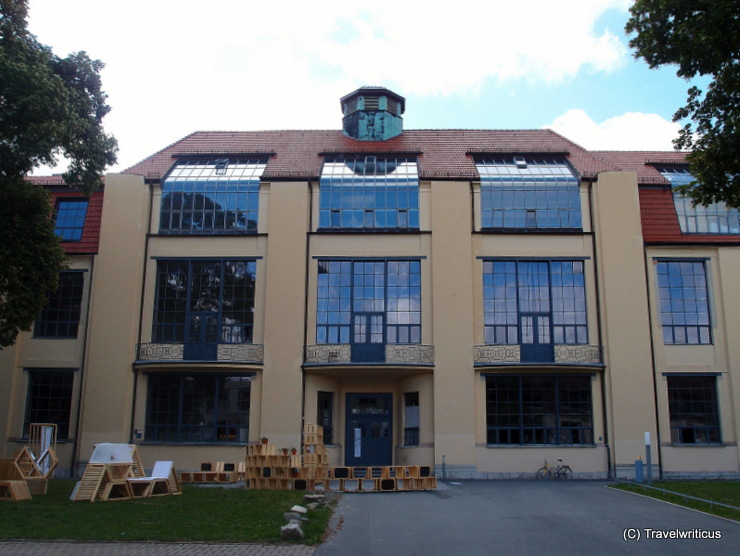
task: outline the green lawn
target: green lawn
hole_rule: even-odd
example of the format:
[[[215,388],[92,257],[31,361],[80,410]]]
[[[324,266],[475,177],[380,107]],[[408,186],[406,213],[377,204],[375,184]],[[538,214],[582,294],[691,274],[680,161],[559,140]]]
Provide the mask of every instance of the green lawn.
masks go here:
[[[200,541],[246,543],[250,542],[269,543],[280,543],[280,527],[286,523],[282,515],[295,504],[305,505],[302,499],[305,493],[297,491],[282,491],[248,490],[241,488],[209,488],[185,485],[183,495],[103,502],[70,502],[69,497],[76,481],[55,479],[50,481],[47,496],[33,496],[33,501],[16,502],[0,501],[0,538],[11,539],[114,540]],[[308,513],[309,522],[304,524],[305,544],[320,543],[332,513],[332,508],[321,507]]]
[[[641,494],[729,519],[740,521],[740,511],[722,507],[684,497],[686,495],[736,507],[740,507],[740,481],[706,480],[699,481],[654,481],[651,486],[677,494],[669,494],[634,483],[619,483],[613,486],[620,489]]]

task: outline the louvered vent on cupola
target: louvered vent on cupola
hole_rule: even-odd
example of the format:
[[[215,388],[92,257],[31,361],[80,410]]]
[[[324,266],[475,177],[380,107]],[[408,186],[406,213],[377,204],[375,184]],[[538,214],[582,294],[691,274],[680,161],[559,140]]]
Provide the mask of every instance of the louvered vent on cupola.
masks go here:
[[[405,108],[405,99],[389,90],[382,87],[362,87],[340,99],[343,115],[343,130],[345,134],[355,139],[366,141],[381,141],[393,138],[402,133],[402,114]]]

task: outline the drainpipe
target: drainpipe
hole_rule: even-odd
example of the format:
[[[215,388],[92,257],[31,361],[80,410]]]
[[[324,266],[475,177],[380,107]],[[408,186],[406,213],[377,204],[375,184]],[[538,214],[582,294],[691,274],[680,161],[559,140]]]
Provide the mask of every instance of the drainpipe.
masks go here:
[[[598,254],[596,238],[596,229],[594,225],[594,217],[593,186],[598,178],[588,179],[589,218],[591,230],[591,238],[592,244],[594,276],[596,299],[597,325],[597,336],[602,355],[602,362],[605,365],[604,356],[603,333],[602,324],[601,293],[598,262]],[[601,382],[602,412],[602,417],[604,424],[604,443],[607,453],[607,477],[610,481],[614,477],[612,465],[611,449],[609,443],[609,434],[607,402],[606,383],[606,365],[603,372]]]
[[[84,380],[86,376],[86,369],[88,362],[88,339],[91,326],[91,310],[95,261],[96,255],[92,254],[91,259],[87,300],[87,316],[82,348],[83,358],[80,370],[76,416],[75,438],[72,451],[70,475],[74,477],[78,476],[76,470],[78,465],[77,458],[78,457],[81,429],[81,423],[82,409],[84,390]]]
[[[308,320],[309,290],[310,254],[311,236],[313,229],[313,188],[310,180],[307,181],[309,201],[308,205],[309,211],[309,216],[308,229],[306,233],[305,252],[304,287],[304,350],[302,356],[301,369],[302,381],[301,404],[300,454],[303,452],[304,437],[303,433],[305,422],[306,394],[306,383],[305,352],[305,342],[307,342]]]
[[[659,424],[658,401],[657,391],[658,387],[657,378],[657,366],[655,354],[655,341],[653,329],[653,318],[651,309],[652,305],[649,277],[649,270],[647,248],[643,243],[643,249],[644,255],[643,260],[645,271],[646,292],[648,309],[649,339],[650,339],[652,371],[653,391],[655,418],[656,440],[659,470],[659,479],[663,480],[663,469],[661,439],[661,432]]]
[[[153,186],[151,182],[149,185],[149,211],[147,225],[147,232],[145,238],[144,254],[142,268],[140,304],[136,348],[135,360],[132,364],[132,370],[134,377],[129,435],[129,444],[134,444],[134,428],[139,375],[136,366],[136,360],[138,360],[138,346],[141,344],[143,332],[143,322],[144,302],[146,282],[146,272],[151,231],[153,208]]]

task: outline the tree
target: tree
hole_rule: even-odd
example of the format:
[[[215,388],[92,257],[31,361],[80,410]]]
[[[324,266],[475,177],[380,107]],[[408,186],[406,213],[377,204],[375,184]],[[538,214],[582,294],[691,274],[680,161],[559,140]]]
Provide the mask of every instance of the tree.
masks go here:
[[[13,181],[3,180],[0,207],[0,230],[2,234],[0,241],[0,346],[11,346],[20,331],[29,329],[46,301],[48,293],[54,291],[57,287],[59,272],[65,264],[66,256],[54,231],[54,225],[51,215],[52,210],[48,193],[41,187],[31,186],[22,179]]]
[[[101,184],[100,176],[108,165],[116,161],[117,142],[103,131],[102,119],[109,111],[99,73],[104,66],[99,60],[91,60],[84,51],[60,58],[27,31],[28,0],[0,0],[0,189],[2,212],[0,223],[0,347],[11,346],[19,330],[27,329],[44,304],[48,293],[54,290],[58,273],[64,266],[62,250],[52,228],[50,199],[46,191],[25,181],[24,177],[33,169],[43,164],[54,164],[58,155],[63,155],[71,162],[63,177],[68,185],[87,195]]]
[[[631,16],[625,28],[628,33],[636,33],[629,43],[635,50],[635,56],[643,58],[651,68],[669,64],[678,66],[677,75],[688,80],[700,76],[710,76],[711,80],[705,92],[694,86],[688,89],[687,104],[676,111],[673,118],[675,122],[687,120],[674,143],[677,149],[688,150],[687,159],[695,181],[682,191],[700,205],[723,201],[733,207],[740,207],[740,0],[637,0],[630,9]]]

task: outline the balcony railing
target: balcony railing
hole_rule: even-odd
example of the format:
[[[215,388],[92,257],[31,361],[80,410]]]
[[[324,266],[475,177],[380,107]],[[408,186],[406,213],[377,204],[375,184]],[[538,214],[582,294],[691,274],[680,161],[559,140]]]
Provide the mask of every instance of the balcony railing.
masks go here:
[[[386,344],[377,357],[364,358],[361,350],[356,350],[352,344],[321,344],[305,346],[305,364],[310,365],[337,365],[355,363],[395,365],[434,365],[434,346],[417,344]]]
[[[143,343],[137,345],[137,360],[145,362],[167,362],[190,361],[194,360],[203,361],[246,363],[254,363],[261,364],[264,359],[264,346],[260,344],[214,344],[214,350],[207,350],[210,355],[206,357],[186,357],[186,344],[180,343]]]
[[[523,350],[521,345],[477,345],[473,347],[474,365],[529,364],[598,365],[603,363],[603,350],[601,346],[589,345],[568,345],[551,345],[552,349],[539,351],[527,349]]]

